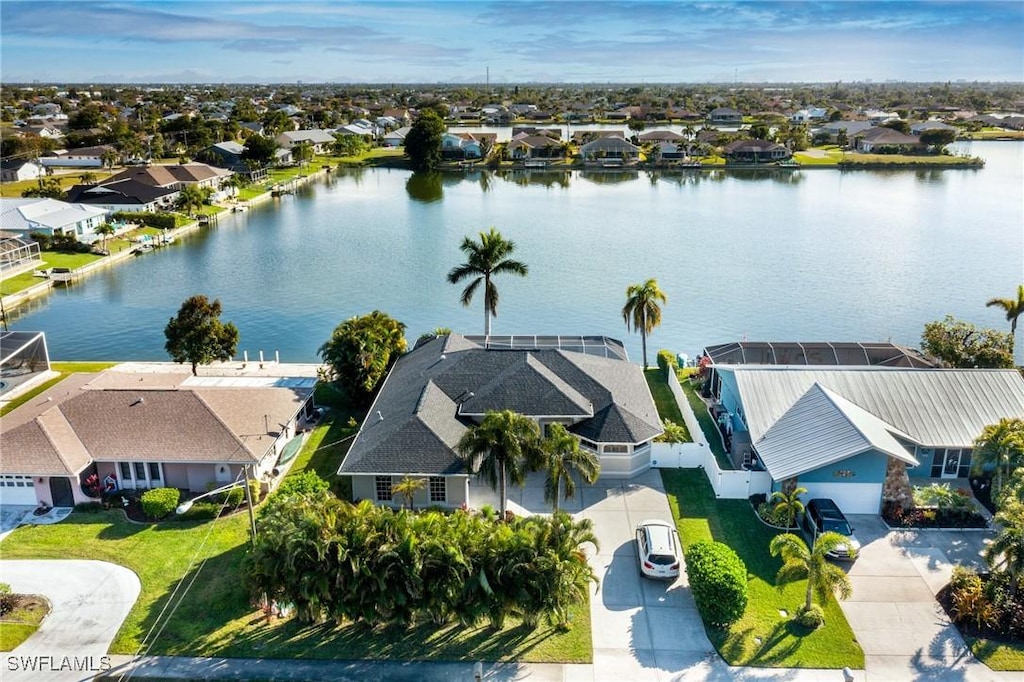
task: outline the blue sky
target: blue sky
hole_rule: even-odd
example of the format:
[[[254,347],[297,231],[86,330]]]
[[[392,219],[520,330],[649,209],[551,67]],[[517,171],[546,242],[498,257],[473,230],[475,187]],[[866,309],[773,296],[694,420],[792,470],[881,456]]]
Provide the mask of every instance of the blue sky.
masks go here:
[[[480,83],[489,71],[491,83],[578,82],[887,81],[1024,81],[1024,2],[1017,0],[994,2],[814,2],[724,1],[686,2],[636,1],[479,2],[407,1],[323,2],[243,0],[99,2],[91,1],[1,0],[0,5],[0,79],[5,82],[261,82]]]

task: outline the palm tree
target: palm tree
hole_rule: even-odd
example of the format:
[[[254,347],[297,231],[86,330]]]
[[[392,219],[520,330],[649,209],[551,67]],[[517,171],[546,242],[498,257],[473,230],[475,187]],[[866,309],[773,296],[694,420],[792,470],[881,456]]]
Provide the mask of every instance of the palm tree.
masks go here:
[[[1005,311],[1007,321],[1009,321],[1011,326],[1011,338],[1015,333],[1018,319],[1021,314],[1024,314],[1024,284],[1018,286],[1016,299],[1008,298],[993,298],[986,302],[987,307],[997,306],[1001,308]]]
[[[559,512],[559,499],[564,489],[564,499],[569,500],[574,498],[576,486],[573,473],[578,472],[583,479],[589,483],[596,481],[600,470],[600,463],[596,455],[588,450],[580,448],[578,439],[561,424],[554,423],[548,427],[548,434],[542,444],[544,452],[544,466],[546,473],[544,496],[546,501],[553,503],[553,513]]]
[[[511,480],[513,484],[522,485],[529,466],[541,459],[539,432],[536,422],[510,410],[488,412],[480,424],[469,428],[463,435],[457,446],[458,454],[467,464],[472,473],[477,474],[499,493],[500,503],[500,519],[505,519],[507,503],[507,481]]]
[[[113,225],[108,222],[105,222],[95,228],[95,233],[101,236],[101,248],[106,251],[106,244],[109,237],[115,234],[115,229]]]
[[[1001,490],[1004,473],[1007,477],[1013,469],[1019,466],[1024,466],[1024,420],[1017,418],[1004,418],[997,423],[986,426],[974,442],[975,447],[972,457],[972,468],[978,472],[989,466],[995,467],[996,479],[992,492],[994,497]]]
[[[786,533],[775,536],[770,543],[771,556],[781,556],[784,562],[777,574],[776,581],[779,585],[806,578],[807,586],[803,611],[809,611],[812,606],[812,596],[817,596],[820,602],[825,603],[836,593],[844,600],[852,594],[852,585],[844,570],[827,560],[827,553],[849,543],[849,538],[832,531],[828,531],[819,535],[811,548],[798,536],[791,533]]]
[[[655,279],[652,278],[641,284],[630,285],[626,291],[627,301],[622,310],[622,315],[627,327],[627,331],[634,330],[639,331],[641,335],[645,371],[648,367],[646,341],[647,336],[661,323],[661,309],[658,303],[667,303],[667,298]]]
[[[410,510],[414,510],[414,497],[416,493],[425,488],[427,480],[423,478],[413,478],[409,476],[404,476],[398,483],[393,485],[392,489],[393,493],[404,497],[409,506]]]
[[[485,336],[490,336],[491,328],[491,317],[497,315],[498,292],[491,279],[493,275],[508,273],[523,276],[529,274],[527,265],[519,261],[508,258],[513,252],[515,248],[514,242],[506,239],[492,226],[488,232],[480,232],[480,242],[473,241],[470,237],[465,237],[459,249],[466,254],[467,262],[454,268],[448,273],[447,278],[450,283],[456,284],[465,279],[472,278],[471,282],[464,289],[460,300],[464,306],[468,306],[482,281],[484,285]]]
[[[1010,578],[1009,590],[1012,594],[1016,594],[1021,579],[1024,575],[1024,505],[1018,503],[1008,505],[996,515],[995,519],[1001,525],[1001,530],[994,540],[984,549],[983,555],[990,568],[1007,573]]]
[[[787,493],[785,490],[773,492],[771,499],[775,501],[775,508],[781,513],[786,515],[787,523],[787,528],[792,528],[798,515],[804,511],[804,506],[799,496],[808,492],[807,488],[801,487],[797,487]]]

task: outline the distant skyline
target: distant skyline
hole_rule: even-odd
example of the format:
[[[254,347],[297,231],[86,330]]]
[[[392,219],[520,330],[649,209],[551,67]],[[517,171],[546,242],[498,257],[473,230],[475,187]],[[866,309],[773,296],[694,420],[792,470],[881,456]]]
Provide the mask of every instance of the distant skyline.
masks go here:
[[[593,1],[523,2],[407,1],[320,2],[244,0],[99,2],[93,1],[1,0],[0,5],[0,78],[3,82],[110,83],[484,83],[603,83],[911,81],[1024,81],[1024,2],[1017,0],[990,2],[803,2],[746,1],[734,2]]]

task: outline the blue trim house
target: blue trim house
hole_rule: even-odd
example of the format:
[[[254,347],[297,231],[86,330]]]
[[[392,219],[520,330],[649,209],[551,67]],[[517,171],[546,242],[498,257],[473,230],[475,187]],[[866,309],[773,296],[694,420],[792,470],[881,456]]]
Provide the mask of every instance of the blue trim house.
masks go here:
[[[972,444],[984,427],[1005,418],[1024,417],[1024,378],[1015,370],[912,369],[874,366],[813,368],[788,365],[714,365],[718,377],[716,392],[721,428],[730,435],[734,460],[751,468],[767,470],[773,481],[772,490],[794,482],[809,489],[808,497],[831,497],[848,513],[876,513],[909,476],[960,480],[969,474]]]

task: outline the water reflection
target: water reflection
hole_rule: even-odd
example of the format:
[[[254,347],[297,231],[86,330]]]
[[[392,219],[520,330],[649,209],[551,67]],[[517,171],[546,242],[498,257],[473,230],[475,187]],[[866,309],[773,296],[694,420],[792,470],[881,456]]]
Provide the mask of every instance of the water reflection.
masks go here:
[[[442,174],[438,172],[434,171],[432,172],[421,172],[413,173],[408,179],[405,186],[406,191],[411,199],[423,203],[431,203],[442,200],[443,196]]]
[[[511,170],[498,172],[498,176],[507,181],[521,186],[538,185],[548,188],[556,186],[565,189],[570,186],[570,173],[566,171]]]
[[[762,181],[767,180],[781,184],[792,185],[800,184],[804,179],[804,173],[798,170],[773,168],[757,169],[723,169],[713,169],[709,174],[709,180],[719,182],[729,178],[747,182],[752,181]]]
[[[590,171],[584,170],[579,173],[581,178],[597,184],[617,184],[627,182],[639,180],[639,172],[626,170],[612,171],[603,170],[599,171]]]

